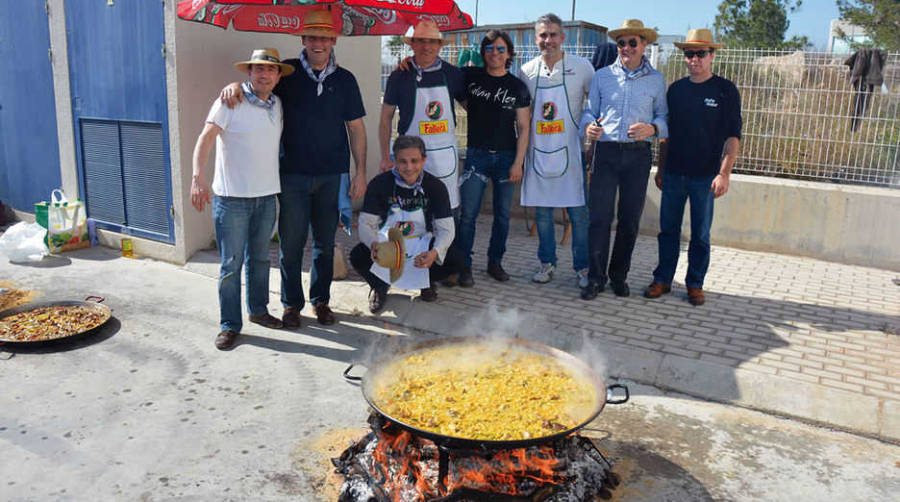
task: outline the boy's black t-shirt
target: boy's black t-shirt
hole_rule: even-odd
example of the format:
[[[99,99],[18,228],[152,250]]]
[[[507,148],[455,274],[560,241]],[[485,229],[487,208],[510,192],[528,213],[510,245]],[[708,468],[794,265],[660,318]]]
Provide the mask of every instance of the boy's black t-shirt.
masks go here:
[[[406,188],[396,185],[393,173],[389,171],[375,176],[368,185],[364,199],[362,211],[379,216],[383,222],[387,220],[388,213],[395,202],[405,211],[412,211],[423,205],[427,230],[432,231],[432,222],[436,219],[452,217],[448,192],[443,182],[427,172],[424,173],[422,185],[425,194],[417,194],[414,189]]]
[[[499,151],[516,150],[516,142],[517,138],[515,122],[517,109],[530,106],[531,98],[527,86],[517,77],[509,73],[499,77],[490,76],[484,68],[474,67],[464,67],[463,70],[466,92],[468,122],[467,143],[469,148],[480,148]]]
[[[668,124],[669,131],[668,152],[664,171],[695,177],[718,175],[725,140],[730,137],[741,138],[742,125],[740,95],[734,84],[728,80],[713,74],[713,77],[699,84],[691,82],[689,78],[684,78],[673,83],[669,88],[667,94],[667,101],[669,109]]]

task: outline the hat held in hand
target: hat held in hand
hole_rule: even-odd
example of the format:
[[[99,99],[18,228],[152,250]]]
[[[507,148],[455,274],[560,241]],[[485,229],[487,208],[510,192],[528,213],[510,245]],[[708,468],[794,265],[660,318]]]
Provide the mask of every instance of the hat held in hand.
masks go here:
[[[406,257],[405,244],[405,240],[399,228],[390,228],[388,234],[388,241],[375,244],[377,264],[389,270],[391,282],[395,282],[402,274],[405,264]]]

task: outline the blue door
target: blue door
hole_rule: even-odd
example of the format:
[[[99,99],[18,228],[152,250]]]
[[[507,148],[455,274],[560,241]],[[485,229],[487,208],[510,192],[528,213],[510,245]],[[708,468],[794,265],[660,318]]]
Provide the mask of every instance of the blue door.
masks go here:
[[[174,242],[168,134],[164,38],[164,4],[159,0],[80,0],[65,3],[73,116],[80,185],[89,215],[101,227],[167,242]]]
[[[50,55],[49,23],[43,1],[0,1],[0,73],[0,201],[20,211],[33,212],[33,203],[48,199],[51,190],[60,187],[61,181],[54,91]]]

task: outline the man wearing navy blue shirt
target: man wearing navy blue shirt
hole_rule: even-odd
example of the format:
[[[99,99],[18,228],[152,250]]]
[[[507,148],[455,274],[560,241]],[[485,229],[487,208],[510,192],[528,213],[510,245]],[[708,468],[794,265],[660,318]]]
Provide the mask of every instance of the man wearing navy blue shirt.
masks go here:
[[[715,50],[722,46],[713,42],[711,31],[704,29],[689,30],[686,42],[674,44],[683,50],[689,76],[673,83],[667,91],[669,136],[668,141],[661,141],[656,184],[662,191],[660,210],[660,232],[658,236],[659,263],[653,274],[653,281],[643,293],[646,298],[656,298],[670,292],[678,260],[682,221],[686,201],[690,200],[691,234],[688,252],[688,268],[685,280],[689,302],[696,306],[704,304],[703,281],[709,265],[710,247],[710,230],[713,214],[713,200],[728,192],[730,175],[738,153],[742,126],[740,96],[733,82],[711,73]]]
[[[379,126],[379,143],[381,151],[380,171],[385,172],[395,166],[390,156],[391,123],[395,112],[399,108],[398,134],[418,136],[424,141],[427,151],[425,170],[443,182],[448,190],[451,208],[455,209],[459,206],[458,169],[458,159],[455,132],[456,118],[454,108],[454,100],[462,103],[465,99],[464,77],[460,69],[439,58],[440,48],[450,42],[441,36],[439,29],[433,21],[426,19],[417,24],[411,37],[402,37],[403,42],[411,46],[413,53],[408,70],[398,69],[392,72],[386,84]]]

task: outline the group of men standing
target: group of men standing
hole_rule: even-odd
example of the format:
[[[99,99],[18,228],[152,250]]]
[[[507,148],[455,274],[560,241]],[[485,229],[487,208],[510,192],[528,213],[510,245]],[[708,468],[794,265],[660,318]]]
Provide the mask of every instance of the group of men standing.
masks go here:
[[[476,220],[488,182],[492,183],[494,216],[486,272],[498,282],[510,279],[502,266],[515,183],[521,180],[521,205],[535,208],[540,267],[531,279],[541,284],[551,281],[557,266],[553,209],[565,208],[572,226],[573,264],[582,299],[591,300],[608,285],[618,297],[631,294],[626,281],[649,178],[652,138],[660,141],[659,169],[654,181],[662,191],[659,264],[644,295],[653,299],[670,291],[678,256],[682,216],[686,199],[691,201],[691,239],[686,283],[690,303],[703,304],[702,282],[709,262],[709,232],[714,198],[726,193],[740,138],[740,100],[734,84],[710,72],[716,44],[708,30],[691,30],[682,48],[690,76],[666,88],[664,78],[642,55],[657,33],[632,19],[608,33],[618,46],[618,59],[596,71],[588,60],[563,52],[563,22],[552,13],[536,20],[534,37],[541,54],[521,67],[520,79],[508,72],[516,51],[507,33],[491,30],[482,38],[480,52],[486,67],[457,68],[438,57],[446,42],[432,21],[422,21],[404,41],[413,48],[413,57],[388,77],[378,131],[381,172],[366,186],[364,108],[354,76],[336,64],[333,50],[338,34],[327,17],[307,19],[300,58],[281,61],[273,48],[254,52],[251,60],[235,64],[250,80],[229,85],[213,105],[195,149],[192,202],[199,211],[210,198],[203,170],[214,138],[217,150],[213,205],[217,241],[222,262],[219,285],[221,331],[215,342],[220,349],[230,348],[241,328],[240,275],[242,263],[247,265],[247,305],[251,321],[272,328],[301,326],[299,313],[305,302],[300,282],[301,258],[310,227],[314,237],[310,298],[320,324],[335,322],[328,306],[341,175],[347,171],[351,152],[357,169],[348,191],[353,198],[365,197],[359,219],[360,243],[351,251],[350,262],[370,286],[369,309],[375,314],[384,308],[389,286],[421,290],[422,301],[436,300],[435,282],[456,274],[459,286],[473,286],[472,256]],[[268,240],[275,225],[277,193],[283,316],[280,320],[268,314]],[[468,111],[468,145],[465,168],[459,172],[455,130],[454,100]],[[391,146],[392,120],[399,109],[398,137]],[[610,255],[610,231],[614,216],[618,222]],[[585,168],[584,139],[590,140],[587,156],[590,176]]]

